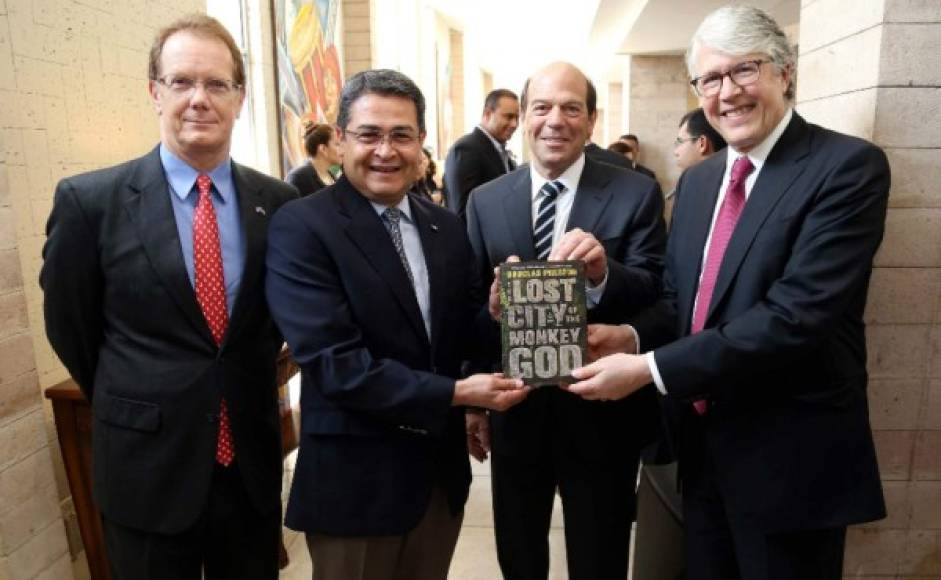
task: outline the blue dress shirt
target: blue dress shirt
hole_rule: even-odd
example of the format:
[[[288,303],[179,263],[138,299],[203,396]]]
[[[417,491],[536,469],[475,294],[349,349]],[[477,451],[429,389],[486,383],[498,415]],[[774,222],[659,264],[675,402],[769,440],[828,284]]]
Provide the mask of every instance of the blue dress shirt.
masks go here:
[[[239,290],[245,260],[245,238],[241,221],[237,193],[233,179],[231,163],[228,157],[223,163],[208,172],[213,184],[212,197],[218,225],[223,265],[227,309],[230,316]],[[195,282],[193,251],[193,215],[198,199],[195,183],[199,172],[177,157],[161,144],[159,153],[169,187],[169,192],[187,273],[191,284]]]

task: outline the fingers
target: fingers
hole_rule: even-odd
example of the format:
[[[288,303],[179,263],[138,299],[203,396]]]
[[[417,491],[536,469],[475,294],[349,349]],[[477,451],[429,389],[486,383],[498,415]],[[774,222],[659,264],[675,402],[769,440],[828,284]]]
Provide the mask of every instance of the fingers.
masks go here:
[[[588,365],[572,370],[571,375],[582,382],[593,377],[601,372],[604,368],[601,359]],[[571,387],[581,383],[575,383],[568,386]]]

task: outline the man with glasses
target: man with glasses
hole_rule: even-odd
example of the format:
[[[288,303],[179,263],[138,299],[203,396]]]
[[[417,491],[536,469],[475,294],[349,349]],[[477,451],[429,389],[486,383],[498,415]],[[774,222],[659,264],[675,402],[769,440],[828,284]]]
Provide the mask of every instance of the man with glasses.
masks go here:
[[[485,373],[457,381],[462,365],[478,342],[473,333],[473,318],[483,303],[463,222],[456,215],[421,198],[406,195],[414,180],[425,136],[423,95],[409,78],[392,70],[366,70],[348,79],[341,95],[337,124],[342,150],[343,176],[332,186],[285,206],[273,219],[269,237],[267,296],[275,318],[302,370],[302,436],[286,518],[287,526],[305,532],[316,580],[382,579],[445,580],[457,538],[471,478],[464,433],[464,405],[505,410],[527,396],[521,382]]]
[[[841,577],[846,526],[886,516],[867,408],[866,346],[863,317],[873,258],[883,236],[890,179],[886,155],[870,143],[809,124],[793,111],[795,53],[779,26],[764,11],[744,6],[726,6],[709,15],[695,32],[687,58],[692,83],[708,120],[729,144],[726,150],[687,170],[680,179],[666,262],[664,296],[654,309],[627,318],[634,324],[611,330],[607,351],[621,351],[574,372],[583,380],[569,388],[587,399],[620,399],[652,381],[663,395],[680,464],[686,532],[687,579],[837,579]]]
[[[218,20],[192,14],[159,31],[150,52],[149,89],[159,120],[160,144],[147,155],[115,167],[65,179],[57,186],[41,273],[47,334],[52,346],[93,407],[93,492],[101,514],[112,577],[118,580],[199,578],[216,579],[277,579],[280,530],[281,451],[275,363],[282,341],[271,319],[263,296],[264,255],[269,216],[297,194],[295,188],[233,162],[229,154],[233,126],[245,98],[245,68],[236,43]]]

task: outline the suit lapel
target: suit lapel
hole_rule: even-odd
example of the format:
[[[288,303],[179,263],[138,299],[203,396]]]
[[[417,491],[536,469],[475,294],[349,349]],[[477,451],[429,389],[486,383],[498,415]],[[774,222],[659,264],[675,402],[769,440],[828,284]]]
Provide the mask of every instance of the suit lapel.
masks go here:
[[[613,193],[607,186],[610,182],[609,176],[603,174],[602,168],[586,157],[585,164],[575,195],[565,231],[569,231],[575,228],[580,228],[588,233],[594,231],[602,215],[605,208],[611,200]]]
[[[208,341],[214,344],[211,333],[197,302],[184,263],[179,236],[170,198],[169,186],[159,156],[159,149],[155,148],[152,152],[142,159],[129,183],[130,193],[125,202],[125,209],[137,229],[144,250],[158,277],[195,329]]]
[[[794,112],[793,117],[769,155],[748,198],[738,223],[731,237],[718,274],[716,284],[710,304],[710,311],[707,316],[707,322],[728,289],[760,228],[781,198],[805,167],[800,161],[806,157],[810,148],[809,133],[805,122]]]
[[[345,231],[350,239],[389,287],[395,299],[418,335],[427,339],[427,335],[415,293],[389,235],[381,219],[367,199],[357,192],[344,177],[338,181],[334,194],[341,206],[341,213],[346,213],[351,220]]]
[[[260,185],[254,180],[250,180],[240,166],[232,162],[232,173],[239,205],[241,223],[245,237],[245,260],[239,288],[226,334],[223,340],[223,345],[229,342],[244,322],[248,308],[260,298],[256,295],[261,286],[255,282],[264,266],[268,213]]]
[[[536,260],[532,229],[532,187],[529,170],[521,170],[516,177],[511,189],[503,200],[505,225],[512,238],[513,246],[519,252],[519,256],[523,261]]]

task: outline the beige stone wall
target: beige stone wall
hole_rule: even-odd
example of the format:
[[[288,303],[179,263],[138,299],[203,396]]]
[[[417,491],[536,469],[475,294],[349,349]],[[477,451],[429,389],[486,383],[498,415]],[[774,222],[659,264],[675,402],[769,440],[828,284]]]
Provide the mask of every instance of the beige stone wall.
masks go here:
[[[62,568],[60,555],[68,553],[59,509],[65,512],[73,554],[80,549],[50,409],[42,404],[41,389],[65,379],[67,375],[45,340],[41,296],[38,282],[45,223],[51,207],[55,182],[65,176],[113,164],[144,153],[158,142],[157,125],[146,91],[147,52],[156,29],[180,14],[205,9],[203,0],[126,0],[120,3],[103,0],[0,0],[0,168],[0,367],[0,578],[71,578],[71,568]]]
[[[371,68],[373,63],[371,33],[372,29],[371,18],[371,0],[343,0],[342,5],[343,43],[344,75],[348,78],[356,73]]]
[[[632,133],[638,136],[641,146],[641,157],[639,162],[653,170],[656,174],[664,193],[673,189],[680,173],[674,162],[672,143],[675,138],[679,120],[688,109],[688,88],[686,71],[682,56],[633,56],[631,59],[628,126],[624,133]]]
[[[941,3],[922,0],[806,0],[802,1],[797,110],[810,121],[871,140],[885,149],[893,171],[886,236],[876,260],[867,310],[871,416],[889,512],[886,520],[850,529],[844,574],[848,578],[941,578],[941,115],[941,57],[937,47],[941,32]]]

